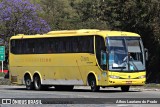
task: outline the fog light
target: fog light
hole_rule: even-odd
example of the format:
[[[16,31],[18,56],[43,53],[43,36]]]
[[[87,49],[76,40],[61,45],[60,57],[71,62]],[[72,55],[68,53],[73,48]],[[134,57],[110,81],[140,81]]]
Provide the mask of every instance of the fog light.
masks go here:
[[[146,78],[145,77],[147,76],[143,75],[138,77],[140,79]]]

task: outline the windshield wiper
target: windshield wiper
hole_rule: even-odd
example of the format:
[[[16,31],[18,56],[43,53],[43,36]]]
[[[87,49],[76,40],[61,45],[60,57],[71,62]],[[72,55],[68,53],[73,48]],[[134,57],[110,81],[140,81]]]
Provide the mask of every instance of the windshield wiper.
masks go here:
[[[134,62],[133,63],[133,59],[131,55],[130,54],[129,52],[127,57],[129,58],[126,60],[126,62],[128,66],[128,69],[130,72],[131,68],[130,69],[131,65],[133,65],[134,68],[132,69],[134,70],[135,67],[135,70],[139,70],[138,69]],[[131,63],[132,63],[132,64],[131,64]]]
[[[112,69],[122,69],[122,70],[126,68],[127,67],[123,66],[121,67],[112,67]]]
[[[138,69],[136,65],[134,64],[133,60],[129,60],[129,63],[131,62],[135,69],[138,71]],[[130,64],[130,65],[131,65],[132,64]]]

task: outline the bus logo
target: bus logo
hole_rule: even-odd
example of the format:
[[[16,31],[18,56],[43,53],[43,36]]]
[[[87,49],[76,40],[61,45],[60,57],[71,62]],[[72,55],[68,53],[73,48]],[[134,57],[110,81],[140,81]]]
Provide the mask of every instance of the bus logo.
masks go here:
[[[130,79],[131,77],[129,74],[128,78]]]

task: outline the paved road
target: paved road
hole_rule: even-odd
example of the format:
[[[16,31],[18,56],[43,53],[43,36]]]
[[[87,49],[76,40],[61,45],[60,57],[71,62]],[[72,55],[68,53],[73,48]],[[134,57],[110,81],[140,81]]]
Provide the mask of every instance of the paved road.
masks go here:
[[[156,100],[155,101],[151,103],[156,103],[156,101],[159,101],[160,101],[160,90],[158,89],[145,89],[137,87],[132,87],[130,90],[130,92],[121,92],[120,88],[109,88],[101,89],[100,92],[92,92],[90,91],[90,87],[75,87],[73,91],[57,91],[53,89],[55,88],[50,88],[49,90],[43,91],[26,90],[25,87],[26,86],[11,86],[1,85],[0,88],[0,98],[27,98],[31,99],[38,98],[53,98],[56,100],[55,98],[61,99],[65,99],[72,98],[68,101],[72,100],[76,100],[73,102],[79,101],[79,99],[76,98],[80,98],[80,102],[82,104],[55,104],[51,106],[61,106],[68,107],[73,106],[71,107],[77,106],[79,107],[84,106],[82,107],[86,106],[93,107],[91,106],[99,107],[103,106],[108,107],[108,106],[113,107],[136,107],[159,107],[160,105],[154,104],[130,104],[124,102],[127,100],[122,98],[135,98],[137,99],[131,99],[131,101],[134,100],[140,100],[137,98],[142,98],[140,99],[141,103],[144,98],[145,101],[145,98],[152,98],[152,100]],[[94,98],[96,99],[91,99],[93,102],[93,104],[83,104],[83,101],[84,103],[87,99],[87,98]],[[118,99],[122,100],[121,101],[116,104],[112,105],[113,101],[112,98]],[[101,103],[101,100],[102,100],[103,103],[104,100],[108,100],[109,104],[98,104]],[[48,107],[52,105],[48,104],[50,105],[44,104],[46,105],[33,105],[38,107],[40,106],[44,106]],[[4,105],[4,104],[0,106],[1,107],[9,107],[10,105]],[[22,105],[12,105],[16,107],[19,106],[21,107]],[[32,106],[30,105],[23,105],[24,106]],[[106,99],[100,99],[101,98],[108,98]],[[158,100],[155,98],[159,98]],[[116,99],[115,103],[117,101]],[[65,103],[67,102],[62,102]],[[111,104],[110,102],[111,100]],[[121,102],[122,101],[122,104]]]

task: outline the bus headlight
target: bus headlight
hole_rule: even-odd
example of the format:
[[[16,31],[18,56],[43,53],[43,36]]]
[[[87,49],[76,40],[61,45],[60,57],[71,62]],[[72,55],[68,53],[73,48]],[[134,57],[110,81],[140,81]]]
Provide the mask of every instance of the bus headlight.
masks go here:
[[[146,78],[145,77],[147,76],[143,75],[138,77],[140,79]]]
[[[110,75],[110,78],[117,79],[121,78],[118,76]]]

